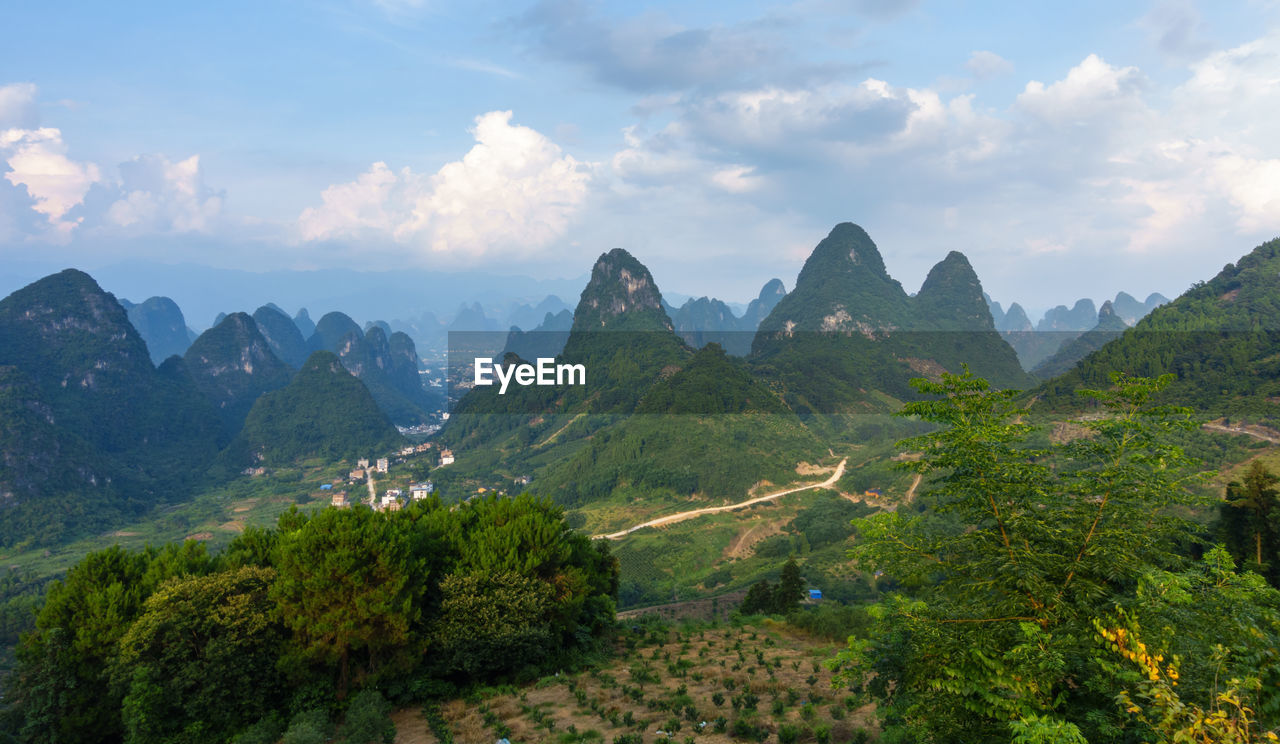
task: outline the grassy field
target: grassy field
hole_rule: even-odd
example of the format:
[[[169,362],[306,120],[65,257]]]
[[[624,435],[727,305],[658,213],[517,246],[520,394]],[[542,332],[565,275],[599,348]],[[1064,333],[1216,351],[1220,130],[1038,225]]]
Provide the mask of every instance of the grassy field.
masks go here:
[[[614,658],[579,673],[550,675],[530,685],[481,689],[464,698],[397,712],[397,744],[493,742],[505,737],[514,744],[571,744],[579,742],[630,744],[671,741],[722,744],[733,742],[858,742],[874,740],[870,708],[857,708],[846,694],[831,687],[832,672],[823,664],[839,649],[835,645],[768,619],[740,627],[716,624],[675,628],[645,622],[624,630]]]

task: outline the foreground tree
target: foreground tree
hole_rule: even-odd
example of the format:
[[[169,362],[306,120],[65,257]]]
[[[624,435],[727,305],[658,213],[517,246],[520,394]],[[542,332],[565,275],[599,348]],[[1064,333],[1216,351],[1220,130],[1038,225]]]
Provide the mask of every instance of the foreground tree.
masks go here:
[[[804,589],[805,581],[793,555],[784,565],[778,583],[774,588],[772,594],[772,613],[785,614],[798,608],[800,603],[804,597]]]
[[[1114,391],[1084,391],[1103,411],[1081,422],[1086,435],[1047,451],[1026,444],[1031,431],[1012,391],[998,391],[967,373],[943,376],[941,382],[914,381],[917,390],[940,397],[907,405],[903,412],[940,425],[940,430],[902,443],[923,453],[911,467],[931,478],[927,512],[886,512],[856,523],[864,538],[851,555],[866,570],[881,570],[904,588],[880,607],[878,631],[840,656],[841,678],[875,701],[886,726],[885,741],[945,742],[963,730],[965,741],[1080,741],[1151,740],[1152,729],[1126,715],[1115,701],[1126,680],[1117,668],[1101,665],[1095,619],[1111,617],[1120,607],[1140,616],[1157,613],[1149,589],[1154,577],[1177,584],[1187,567],[1177,548],[1189,542],[1196,526],[1179,514],[1199,502],[1186,487],[1203,479],[1180,450],[1160,435],[1169,428],[1194,426],[1185,410],[1150,405],[1151,397],[1170,381],[1116,376]],[[1242,632],[1229,638],[1236,650],[1214,663],[1242,678],[1259,675],[1246,661],[1257,649],[1280,638],[1280,627],[1264,607],[1276,599],[1264,593],[1244,603],[1259,610],[1258,634]],[[1188,666],[1208,666],[1214,622],[1198,616],[1205,605],[1180,608],[1183,626],[1207,628],[1207,636],[1181,639],[1206,652]]]
[[[110,742],[120,740],[124,734],[120,711],[123,690],[110,684],[111,670],[119,654],[119,641],[139,615],[147,598],[165,579],[206,573],[212,564],[202,544],[192,541],[133,553],[116,546],[86,555],[61,581],[52,582],[34,632],[25,637],[18,650],[18,663],[10,693],[24,720],[22,740],[32,742]]]
[[[401,669],[412,663],[410,628],[421,610],[419,601],[427,576],[409,549],[410,541],[400,533],[405,521],[388,519],[365,508],[323,510],[299,522],[293,517],[280,523],[298,526],[280,535],[276,556],[277,578],[270,591],[276,615],[292,634],[283,659],[296,681],[316,679],[332,685],[340,701],[352,686],[375,681],[381,673]]]
[[[114,673],[117,686],[125,690],[122,707],[127,741],[131,744],[225,740],[245,726],[256,721],[280,703],[283,686],[275,665],[283,631],[273,616],[267,594],[275,571],[249,566],[237,570],[168,583],[147,599],[142,613],[121,640]]]
[[[1275,585],[1280,585],[1280,566],[1275,565],[1280,553],[1280,490],[1277,486],[1277,476],[1272,473],[1257,459],[1250,463],[1241,481],[1230,483],[1220,511],[1220,525],[1226,542],[1237,560],[1266,577]]]

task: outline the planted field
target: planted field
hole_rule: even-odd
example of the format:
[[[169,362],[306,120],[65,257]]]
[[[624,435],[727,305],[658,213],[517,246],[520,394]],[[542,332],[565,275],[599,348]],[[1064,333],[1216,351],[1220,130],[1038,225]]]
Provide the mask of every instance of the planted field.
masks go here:
[[[812,639],[784,625],[767,621],[763,625],[737,627],[714,625],[679,630],[648,622],[623,632],[615,659],[579,673],[552,675],[527,686],[484,689],[466,698],[430,705],[420,712],[402,711],[397,717],[399,744],[494,742],[506,738],[514,744],[597,742],[632,744],[669,741],[726,744],[730,742],[864,742],[873,738],[868,708],[856,708],[847,693],[831,688],[831,672],[823,663],[838,650],[831,643]]]

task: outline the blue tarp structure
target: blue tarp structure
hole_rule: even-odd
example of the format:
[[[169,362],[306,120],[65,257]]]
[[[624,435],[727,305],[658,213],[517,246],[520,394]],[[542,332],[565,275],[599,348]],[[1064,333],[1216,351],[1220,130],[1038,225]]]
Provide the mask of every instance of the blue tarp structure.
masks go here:
[[[320,487],[321,490],[331,490],[332,488],[332,484],[322,484]]]
[[[821,590],[815,589],[809,589],[809,598],[815,600],[822,599],[822,594]]]

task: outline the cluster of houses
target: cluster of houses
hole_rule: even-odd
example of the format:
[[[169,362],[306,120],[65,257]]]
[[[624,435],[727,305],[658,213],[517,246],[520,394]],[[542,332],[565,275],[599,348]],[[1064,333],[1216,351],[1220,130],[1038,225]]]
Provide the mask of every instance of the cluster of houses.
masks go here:
[[[370,504],[375,511],[398,511],[405,505],[403,489],[391,488],[384,492],[379,499]],[[423,482],[412,484],[409,488],[409,498],[413,501],[423,500],[436,491],[433,481],[428,480]],[[331,505],[337,508],[346,508],[352,504],[348,499],[346,490],[332,494]]]
[[[407,502],[403,501],[404,490],[397,488],[392,488],[383,493],[379,502],[372,506],[376,511],[399,511]],[[433,482],[428,480],[420,483],[411,484],[409,488],[410,498],[413,502],[427,498],[435,489]]]

